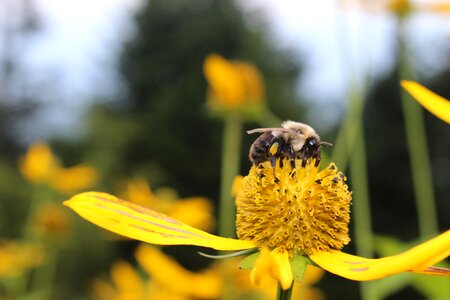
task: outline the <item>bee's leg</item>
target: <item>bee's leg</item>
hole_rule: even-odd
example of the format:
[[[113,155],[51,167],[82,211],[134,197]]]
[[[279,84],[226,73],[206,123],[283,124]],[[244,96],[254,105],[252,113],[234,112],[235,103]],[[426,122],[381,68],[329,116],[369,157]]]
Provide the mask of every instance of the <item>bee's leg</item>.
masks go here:
[[[313,156],[315,159],[315,167],[318,167],[320,163],[321,157],[320,158],[320,153],[318,153]]]
[[[301,164],[303,168],[305,168],[307,163],[307,160],[305,159],[303,159]]]
[[[276,167],[276,155],[278,152],[280,148],[280,144],[278,142],[275,142],[270,146],[269,151],[270,156],[269,158],[270,161],[273,169],[274,168]],[[282,167],[282,163],[280,159],[280,167]]]
[[[274,156],[270,156],[269,159],[271,165],[274,170],[276,166],[276,157]]]
[[[290,162],[291,169],[295,169],[296,165],[295,164],[295,160],[296,159],[292,158],[291,157]]]
[[[292,148],[291,146],[288,152],[289,156],[288,154],[288,160],[289,158],[290,162],[291,169],[295,169],[296,165],[295,164],[295,160],[296,156],[295,152]]]
[[[279,181],[279,180],[276,175],[275,171],[276,167],[276,163],[277,159],[275,156],[270,156],[269,159],[270,163],[272,167],[273,176],[276,183],[280,182]],[[282,167],[282,160],[280,160],[280,167]]]
[[[318,167],[320,163],[320,158],[316,158],[315,163],[315,167]]]

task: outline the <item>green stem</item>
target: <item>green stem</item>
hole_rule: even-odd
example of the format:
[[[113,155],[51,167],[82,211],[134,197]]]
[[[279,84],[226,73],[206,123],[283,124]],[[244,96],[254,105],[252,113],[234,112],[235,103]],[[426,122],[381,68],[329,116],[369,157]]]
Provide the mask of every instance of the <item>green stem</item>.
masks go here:
[[[291,299],[294,283],[292,283],[291,287],[286,290],[283,290],[280,283],[278,283],[277,294],[277,300],[289,300]]]
[[[403,90],[401,95],[407,141],[409,150],[413,184],[418,216],[420,235],[421,239],[425,240],[438,233],[438,227],[433,187],[433,183],[428,150],[427,145],[426,133],[423,115],[423,110],[419,104],[411,98],[412,97]],[[400,79],[414,80],[415,77],[407,59],[407,45],[403,38],[402,29],[400,26],[399,35],[399,51]]]
[[[332,160],[339,166],[341,170],[345,171],[349,162],[350,168],[352,186],[354,193],[354,200],[353,204],[352,215],[354,222],[354,234],[356,242],[357,253],[362,256],[369,257],[373,257],[373,236],[371,219],[367,168],[365,143],[362,118],[363,118],[364,101],[369,80],[370,71],[366,69],[363,75],[362,81],[359,85],[356,79],[358,75],[349,56],[350,51],[349,47],[350,43],[345,43],[346,36],[341,37],[339,45],[341,46],[340,53],[345,68],[350,70],[352,81],[348,98],[346,118],[338,134],[332,154]],[[376,286],[368,281],[361,284],[361,299],[368,300],[378,299]],[[345,29],[350,28],[350,24],[346,24]],[[338,30],[338,33],[345,32],[344,30]],[[365,45],[360,43],[361,47]]]
[[[229,115],[225,120],[222,147],[221,174],[221,182],[219,214],[219,232],[221,236],[228,237],[233,237],[235,234],[235,207],[231,191],[234,178],[239,174],[242,130],[242,123],[240,118],[236,115]]]
[[[54,249],[49,249],[47,260],[47,264],[37,269],[33,279],[31,288],[32,292],[36,292],[40,295],[40,299],[52,299],[52,295],[54,287],[54,282],[57,268],[58,264],[59,252],[59,246],[55,244]]]
[[[363,108],[362,93],[355,85],[350,92],[347,105],[347,116],[337,135],[336,141],[333,146],[332,158],[331,159],[341,170],[345,171],[349,162],[351,154],[353,153],[357,139],[361,133],[361,128],[357,125],[362,116]]]
[[[353,191],[354,195],[353,210],[354,232],[356,247],[358,255],[365,257],[373,257],[374,241],[373,243],[372,225],[370,209],[370,201],[368,183],[368,175],[366,161],[366,154],[364,135],[361,128],[360,134],[356,140],[354,149],[350,164],[350,171]],[[378,299],[378,294],[376,285],[372,282],[361,282],[361,288],[362,298],[367,300]],[[362,122],[353,125],[362,128]]]

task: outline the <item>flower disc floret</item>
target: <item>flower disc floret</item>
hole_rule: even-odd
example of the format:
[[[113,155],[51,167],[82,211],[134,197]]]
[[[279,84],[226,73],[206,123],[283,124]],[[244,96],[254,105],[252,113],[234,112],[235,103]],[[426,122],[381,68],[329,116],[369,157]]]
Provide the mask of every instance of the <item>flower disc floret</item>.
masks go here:
[[[236,227],[239,239],[254,241],[259,247],[279,248],[286,250],[291,257],[297,252],[310,254],[321,251],[339,250],[350,241],[348,234],[348,227],[350,216],[351,193],[348,189],[345,176],[332,164],[320,171],[313,160],[307,161],[306,165],[302,166],[302,161],[297,160],[293,169],[288,161],[277,162],[275,169],[268,161],[251,168],[249,175],[243,178],[241,188],[236,197],[237,213]]]

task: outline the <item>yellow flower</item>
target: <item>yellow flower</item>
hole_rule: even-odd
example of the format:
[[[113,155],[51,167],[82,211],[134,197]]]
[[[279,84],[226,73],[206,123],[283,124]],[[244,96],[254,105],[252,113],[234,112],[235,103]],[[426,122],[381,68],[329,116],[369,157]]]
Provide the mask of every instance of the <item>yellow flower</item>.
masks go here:
[[[239,109],[246,109],[250,110],[260,108],[264,98],[264,86],[262,76],[256,67],[250,63],[239,61],[230,61],[217,54],[211,54],[205,60],[203,68],[205,76],[209,84],[208,105],[213,111],[235,111]]]
[[[36,245],[27,244],[23,244],[16,242],[8,242],[4,241],[0,243],[0,277],[11,277],[20,275],[23,271],[37,266],[41,264],[44,258],[44,253],[42,248]]]
[[[30,146],[30,147],[25,156],[19,160],[19,168],[26,179],[35,184],[45,184],[58,191],[65,193],[72,193],[94,185],[98,181],[99,177],[98,171],[94,168],[86,165],[82,165],[66,168],[62,167],[59,159],[53,153],[49,145],[43,142],[38,142]]]
[[[177,193],[173,189],[167,188],[161,188],[153,192],[145,179],[141,178],[137,178],[128,182],[125,194],[127,199],[132,202],[145,207],[161,212],[179,220],[189,225],[203,230],[210,231],[213,227],[214,221],[212,213],[213,208],[211,203],[206,197],[191,197],[179,199]]]
[[[34,217],[33,229],[37,231],[41,235],[49,237],[55,237],[59,238],[64,236],[68,231],[70,226],[69,217],[60,205],[46,203],[38,207]]]
[[[171,294],[172,296],[165,299],[172,299],[174,295],[176,298],[197,299],[217,299],[221,295],[222,289],[222,283],[219,272],[215,269],[208,269],[201,272],[194,273],[182,267],[173,259],[164,254],[156,248],[148,245],[140,245],[136,252],[136,259],[150,277],[154,289],[161,291],[166,290],[165,294]]]
[[[59,163],[54,156],[48,144],[42,142],[38,142],[30,146],[30,147],[25,156],[19,160],[19,169],[28,181],[35,183],[44,183],[49,181],[51,177]]]
[[[101,279],[94,280],[93,285],[94,298],[101,300],[136,300],[149,299],[146,296],[146,285],[139,275],[130,264],[124,261],[118,261],[111,268],[111,277],[113,284]]]
[[[122,261],[115,263],[111,269],[112,284],[104,280],[98,279],[94,280],[93,289],[95,298],[101,300],[111,299],[116,300],[168,299],[215,299],[219,298],[222,288],[222,282],[219,273],[213,268],[207,270],[199,273],[195,273],[187,270],[180,265],[173,259],[164,254],[156,248],[148,245],[140,245],[137,250],[135,255],[138,262],[150,277],[146,279],[133,268],[129,263]]]
[[[56,169],[53,175],[49,184],[54,189],[64,193],[69,194],[92,186],[96,184],[99,179],[99,175],[97,170],[93,167],[85,165],[79,165],[71,167],[65,168],[60,167]]]
[[[77,212],[80,216],[101,227],[125,236],[153,244],[170,245],[195,245],[226,251],[259,248],[261,252],[256,259],[251,275],[252,283],[259,283],[265,275],[276,278],[284,290],[292,286],[292,278],[300,280],[296,261],[310,260],[327,271],[349,279],[361,281],[378,279],[403,272],[450,276],[450,270],[431,266],[450,255],[450,230],[424,243],[398,255],[375,259],[369,259],[344,253],[339,250],[350,241],[347,234],[349,208],[351,197],[345,182],[346,177],[332,164],[320,172],[314,161],[308,161],[304,167],[298,160],[293,170],[287,161],[273,169],[268,161],[253,167],[244,179],[236,200],[238,213],[236,225],[239,239],[234,239],[215,236],[189,226],[165,215],[127,202],[105,193],[90,192],[77,195],[64,203]]]
[[[417,100],[420,104],[430,112],[439,118],[446,122],[450,124],[450,101],[436,94],[419,84],[415,82],[411,81],[401,81],[401,84],[404,89],[410,93],[413,98]]]
[[[427,12],[437,14],[446,14],[450,13],[450,3],[447,1],[438,1],[417,3],[416,1],[404,0],[392,0],[372,1],[374,2],[357,0],[356,1],[348,0],[344,0],[343,3],[347,6],[362,6],[362,8],[370,11],[373,10],[379,10],[388,11],[394,13],[400,17],[404,17],[412,13],[416,13]]]

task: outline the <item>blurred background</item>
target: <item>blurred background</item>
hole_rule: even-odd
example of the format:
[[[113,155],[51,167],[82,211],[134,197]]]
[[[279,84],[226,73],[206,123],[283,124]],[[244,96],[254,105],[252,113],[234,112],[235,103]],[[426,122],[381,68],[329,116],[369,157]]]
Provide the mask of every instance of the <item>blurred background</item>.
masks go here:
[[[158,282],[158,275],[147,269],[139,243],[117,237],[89,224],[63,206],[61,202],[78,192],[89,190],[105,191],[177,216],[192,212],[192,224],[217,234],[224,124],[231,115],[239,115],[242,128],[240,139],[238,173],[244,175],[249,169],[248,150],[255,137],[244,134],[245,130],[260,127],[278,126],[282,120],[290,119],[307,123],[317,130],[322,139],[335,145],[324,150],[324,163],[334,161],[348,176],[349,185],[354,191],[353,207],[358,210],[358,199],[365,199],[369,218],[361,225],[357,215],[349,225],[353,243],[344,250],[352,253],[368,251],[369,256],[382,256],[392,254],[450,228],[450,126],[418,106],[401,91],[400,79],[416,80],[443,97],[450,99],[450,1],[344,1],[190,0],[127,0],[105,1],[0,0],[0,299],[217,299],[225,293],[174,296],[159,286],[148,288],[148,282]],[[258,109],[243,114],[243,108],[215,108],[205,59],[216,54],[224,63],[245,62],[259,75]],[[440,299],[438,283],[406,274],[372,288],[378,299]],[[327,273],[315,286],[321,291],[306,299],[367,299],[368,288]],[[161,261],[168,259],[190,275],[215,269],[214,263],[200,256],[190,247],[164,247]],[[263,292],[236,288],[233,299],[267,299]],[[370,249],[358,249],[357,233],[370,239]]]

